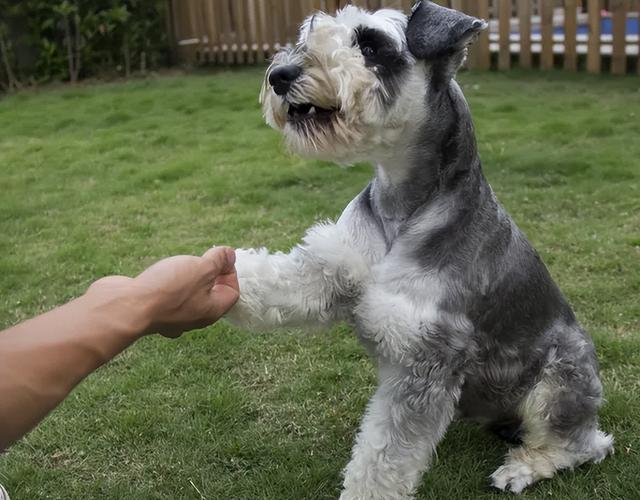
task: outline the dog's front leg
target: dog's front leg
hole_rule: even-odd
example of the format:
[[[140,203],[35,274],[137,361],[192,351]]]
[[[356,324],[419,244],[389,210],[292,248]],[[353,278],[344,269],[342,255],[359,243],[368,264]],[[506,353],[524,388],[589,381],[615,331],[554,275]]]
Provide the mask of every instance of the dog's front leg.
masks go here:
[[[403,294],[393,290],[398,288],[387,283],[368,287],[355,311],[361,335],[372,348],[378,359],[380,384],[367,409],[353,451],[352,459],[345,471],[344,490],[340,500],[405,500],[411,498],[423,473],[428,467],[435,449],[453,418],[464,380],[463,372],[473,326],[462,316],[449,313],[430,305],[424,293]],[[423,297],[420,304],[414,303],[415,297]]]
[[[406,500],[412,497],[424,471],[428,468],[435,448],[444,435],[448,426],[452,420],[459,395],[459,386],[451,383],[451,375],[446,373],[447,369],[423,366],[418,374],[416,368],[396,367],[383,368],[387,373],[370,402],[353,450],[352,460],[345,469],[344,489],[340,500]]]
[[[351,296],[357,293],[359,284],[368,272],[368,267],[362,256],[355,247],[347,230],[335,224],[322,224],[309,229],[302,243],[287,253],[270,253],[267,249],[251,250],[238,250],[236,266],[240,285],[240,300],[227,316],[235,324],[253,330],[263,330],[286,326],[327,325],[339,319]]]

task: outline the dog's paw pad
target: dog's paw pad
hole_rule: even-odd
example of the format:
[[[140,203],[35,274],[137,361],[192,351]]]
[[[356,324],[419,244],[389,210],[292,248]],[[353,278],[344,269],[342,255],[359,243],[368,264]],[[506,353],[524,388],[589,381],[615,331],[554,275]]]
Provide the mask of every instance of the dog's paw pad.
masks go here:
[[[492,486],[498,489],[518,494],[522,492],[526,487],[532,484],[535,480],[533,469],[527,464],[519,462],[513,462],[499,467],[491,476]]]

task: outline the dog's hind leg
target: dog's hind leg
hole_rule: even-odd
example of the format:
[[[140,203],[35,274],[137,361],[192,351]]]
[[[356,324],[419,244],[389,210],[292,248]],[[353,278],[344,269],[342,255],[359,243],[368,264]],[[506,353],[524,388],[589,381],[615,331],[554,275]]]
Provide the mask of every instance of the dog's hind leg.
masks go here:
[[[569,372],[556,368],[546,373],[543,378],[530,392],[519,407],[523,423],[523,445],[509,451],[505,463],[492,474],[491,478],[493,486],[502,490],[519,493],[528,486],[541,479],[551,478],[558,470],[571,469],[587,462],[599,463],[609,454],[613,452],[613,438],[598,429],[597,410],[601,402],[601,385],[594,366],[573,367]]]

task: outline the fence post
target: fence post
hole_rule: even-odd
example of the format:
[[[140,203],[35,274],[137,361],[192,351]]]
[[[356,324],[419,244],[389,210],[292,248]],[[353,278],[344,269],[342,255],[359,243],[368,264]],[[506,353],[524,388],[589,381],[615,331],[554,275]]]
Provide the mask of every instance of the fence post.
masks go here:
[[[587,69],[589,73],[598,74],[601,72],[602,61],[601,54],[601,13],[600,15],[601,0],[588,0],[588,14],[589,34],[587,64]]]
[[[576,47],[577,27],[577,0],[565,0],[564,4],[565,10],[564,29],[565,33],[564,48],[564,69],[573,72],[577,71],[577,51]]]
[[[206,33],[207,38],[206,51],[206,58],[207,62],[217,62],[215,50],[214,50],[216,42],[216,26],[213,20],[214,12],[214,8],[211,0],[205,0],[203,3],[203,23],[204,27],[203,32]],[[203,54],[204,52],[204,43],[203,45]]]
[[[640,75],[640,0],[635,0],[634,4],[631,6],[631,10],[636,12],[638,15],[637,19],[638,31],[637,49],[638,51],[636,63],[636,67],[638,75]]]
[[[271,0],[269,1],[272,14],[272,21],[274,25],[275,36],[273,41],[278,43],[282,48],[286,43],[286,21],[283,1]],[[275,52],[275,44],[273,44],[274,50]]]
[[[481,52],[480,40],[477,41],[469,47],[468,55],[466,63],[467,67],[472,68],[478,68],[482,66],[482,62],[481,59],[483,55]],[[472,0],[464,0],[462,10],[467,14],[476,17],[481,17],[479,13],[480,7],[480,2]]]
[[[613,49],[611,67],[612,74],[617,75],[621,75],[626,73],[626,23],[628,8],[628,0],[611,0],[611,6],[613,30]]]
[[[542,43],[541,64],[541,68],[545,70],[553,69],[554,63],[554,58],[553,47],[554,43],[553,38],[553,0],[541,0],[540,11],[541,9],[541,25]]]
[[[489,28],[488,28],[480,34],[475,48],[477,56],[476,61],[478,69],[488,70],[491,66],[490,37]],[[490,19],[489,6],[489,0],[476,0],[477,8],[477,16],[489,23]]]
[[[518,0],[519,31],[520,33],[520,44],[519,65],[523,68],[531,68],[532,64],[531,41],[531,24],[532,8],[530,0]]]
[[[169,48],[169,64],[176,64],[177,55],[177,39],[175,29],[175,17],[173,11],[172,0],[165,0],[165,7],[166,10],[165,15],[165,20],[167,33],[167,37]]]
[[[258,39],[259,41],[259,30],[257,18],[257,9],[255,0],[248,0],[247,9],[248,34],[247,36],[248,52],[247,54],[248,62],[252,63],[256,62],[261,62],[259,58],[259,52],[260,54]],[[254,45],[256,49],[254,53]]]
[[[499,0],[499,6],[498,12],[499,22],[499,46],[498,69],[501,70],[509,70],[511,66],[510,39],[510,31],[512,4],[511,0]]]
[[[246,44],[246,40],[245,17],[244,13],[246,0],[235,0],[234,5],[233,14],[235,18],[234,22],[236,35],[236,60],[237,64],[243,64],[246,60],[247,64],[252,62],[250,55],[250,46],[245,54],[244,48]]]
[[[198,55],[202,46],[202,34],[200,29],[201,13],[200,9],[201,3],[196,0],[190,0],[189,5],[189,32],[196,42],[190,48],[189,52],[192,64],[198,62]]]
[[[273,30],[269,27],[268,14],[268,10],[266,4],[266,0],[256,0],[258,3],[258,16],[259,34],[259,38],[258,42],[259,46],[258,55],[258,61],[263,62],[265,54],[270,55],[271,51],[271,42],[269,34]]]

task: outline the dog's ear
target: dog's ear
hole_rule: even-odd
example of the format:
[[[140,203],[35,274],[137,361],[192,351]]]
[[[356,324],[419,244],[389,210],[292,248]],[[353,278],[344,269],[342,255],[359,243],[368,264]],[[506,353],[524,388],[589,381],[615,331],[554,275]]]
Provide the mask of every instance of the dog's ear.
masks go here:
[[[452,77],[464,59],[466,47],[473,42],[479,33],[488,27],[487,22],[448,8],[442,7],[427,0],[417,1],[408,23],[406,35],[409,50],[417,59],[431,62],[442,61],[449,64],[444,64],[442,68],[448,67]]]

